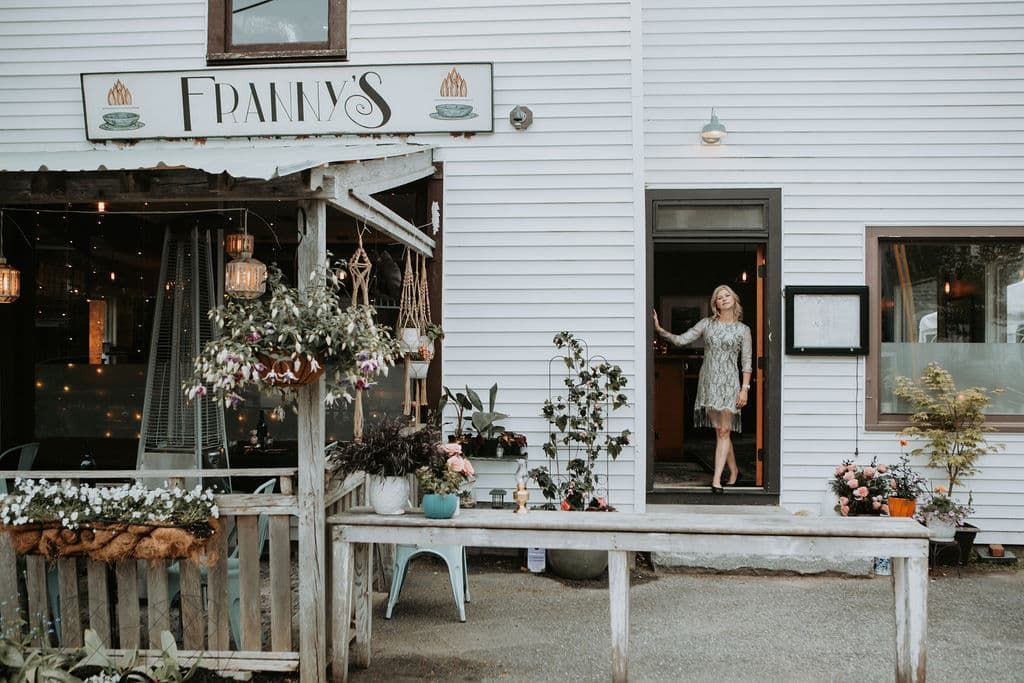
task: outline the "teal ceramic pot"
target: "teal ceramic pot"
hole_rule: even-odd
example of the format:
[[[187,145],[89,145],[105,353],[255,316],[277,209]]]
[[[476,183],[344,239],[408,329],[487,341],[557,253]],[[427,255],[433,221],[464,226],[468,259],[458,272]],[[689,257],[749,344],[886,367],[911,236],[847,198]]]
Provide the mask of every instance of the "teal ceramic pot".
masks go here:
[[[458,496],[454,494],[424,494],[422,506],[425,516],[434,519],[447,519],[453,517],[458,507]]]

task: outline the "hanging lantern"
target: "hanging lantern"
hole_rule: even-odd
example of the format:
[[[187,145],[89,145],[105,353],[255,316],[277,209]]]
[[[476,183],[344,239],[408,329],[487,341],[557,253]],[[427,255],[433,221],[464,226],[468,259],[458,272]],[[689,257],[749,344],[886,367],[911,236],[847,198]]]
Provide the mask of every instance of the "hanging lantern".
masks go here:
[[[267,269],[265,265],[258,260],[251,258],[254,251],[254,237],[247,233],[247,210],[243,210],[243,233],[230,233],[225,240],[225,250],[234,259],[225,265],[225,293],[230,296],[243,299],[256,299],[263,295],[266,289]]]
[[[250,258],[234,259],[225,265],[225,293],[230,296],[243,299],[256,299],[263,295],[266,289],[267,269],[263,263],[255,259]]]
[[[18,299],[20,295],[20,271],[15,267],[8,265],[7,261],[3,254],[3,215],[0,211],[0,304],[12,303]]]
[[[232,233],[227,236],[225,242],[225,249],[228,255],[234,259],[245,259],[250,258],[254,252],[254,237],[246,232],[241,233]]]

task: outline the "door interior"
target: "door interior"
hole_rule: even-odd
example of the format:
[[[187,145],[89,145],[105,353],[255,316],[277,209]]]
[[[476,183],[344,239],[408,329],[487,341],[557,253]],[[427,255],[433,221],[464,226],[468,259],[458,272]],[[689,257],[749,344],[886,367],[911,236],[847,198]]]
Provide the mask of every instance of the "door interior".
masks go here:
[[[752,329],[754,368],[747,407],[742,410],[742,432],[733,434],[732,442],[741,474],[735,489],[761,488],[764,484],[764,436],[766,393],[762,369],[765,352],[765,243],[751,241],[691,244],[655,244],[653,252],[653,302],[664,329],[680,335],[710,313],[710,294],[717,285],[726,284],[734,289],[743,307],[743,321]],[[677,348],[656,337],[654,346],[652,407],[654,439],[653,490],[706,489],[711,483],[716,438],[712,429],[694,427],[694,404],[704,352],[701,340],[684,348]]]

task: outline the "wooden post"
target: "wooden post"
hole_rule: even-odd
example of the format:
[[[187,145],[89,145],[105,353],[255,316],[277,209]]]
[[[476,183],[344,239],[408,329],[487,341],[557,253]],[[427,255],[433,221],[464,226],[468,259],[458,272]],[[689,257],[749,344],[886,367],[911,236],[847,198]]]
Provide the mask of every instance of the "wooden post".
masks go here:
[[[324,679],[326,668],[325,545],[325,491],[324,484],[325,458],[324,454],[325,438],[324,379],[298,389],[298,535],[300,681],[307,683]],[[323,265],[326,257],[326,203],[323,199],[298,202],[297,224],[301,239],[298,249],[298,267],[297,286],[301,289],[308,286],[310,274]]]
[[[332,556],[333,597],[332,612],[332,649],[331,680],[336,683],[345,683],[348,679],[350,623],[352,612],[353,590],[355,566],[353,550],[353,544],[341,539],[339,527],[333,527]]]
[[[893,557],[893,567],[892,574],[895,608],[896,652],[896,673],[895,680],[899,683],[924,683],[926,676],[927,587],[928,583],[927,557],[913,557],[909,558]]]
[[[612,656],[612,682],[623,683],[628,680],[629,607],[629,578],[628,553],[624,551],[609,551],[608,563]]]
[[[353,663],[360,668],[368,668],[370,664],[372,627],[372,610],[373,548],[372,544],[355,544],[353,555],[354,561],[352,599],[354,603],[355,627],[355,642],[351,654]]]

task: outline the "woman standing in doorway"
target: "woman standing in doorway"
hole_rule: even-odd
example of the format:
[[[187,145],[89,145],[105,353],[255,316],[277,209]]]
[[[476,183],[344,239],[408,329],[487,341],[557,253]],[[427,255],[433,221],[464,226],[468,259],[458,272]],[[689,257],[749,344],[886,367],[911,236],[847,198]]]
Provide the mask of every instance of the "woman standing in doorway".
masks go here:
[[[715,428],[717,437],[713,475],[711,487],[713,493],[724,493],[721,480],[726,463],[729,467],[730,475],[727,485],[735,484],[740,475],[731,439],[731,431],[741,432],[740,410],[747,404],[752,370],[752,349],[751,332],[748,326],[742,323],[742,308],[735,292],[728,285],[719,285],[713,292],[710,299],[712,315],[703,319],[682,335],[674,335],[660,326],[657,311],[652,314],[656,333],[675,346],[686,346],[703,337],[707,348],[699,375],[697,393],[694,406],[694,426]],[[742,385],[739,379],[738,367],[742,367]]]

